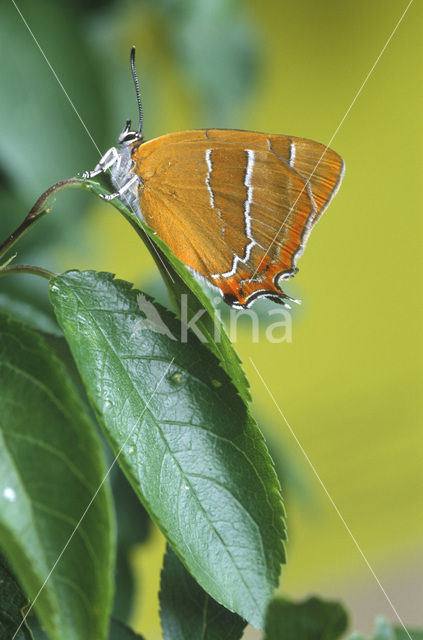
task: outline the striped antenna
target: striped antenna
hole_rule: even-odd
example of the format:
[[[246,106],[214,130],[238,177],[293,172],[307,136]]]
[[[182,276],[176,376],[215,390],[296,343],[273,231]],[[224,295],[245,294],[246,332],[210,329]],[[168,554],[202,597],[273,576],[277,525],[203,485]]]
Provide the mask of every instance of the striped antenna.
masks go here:
[[[138,106],[139,118],[139,123],[138,134],[142,134],[143,116],[143,112],[140,94],[139,84],[135,66],[135,46],[132,46],[131,51],[130,58],[131,70],[136,92]]]

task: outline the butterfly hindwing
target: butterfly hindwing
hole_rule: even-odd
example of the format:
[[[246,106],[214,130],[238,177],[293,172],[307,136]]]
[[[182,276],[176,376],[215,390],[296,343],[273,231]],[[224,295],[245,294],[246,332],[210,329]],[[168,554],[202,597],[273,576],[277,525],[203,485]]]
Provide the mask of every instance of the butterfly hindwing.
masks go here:
[[[342,176],[342,159],[329,149],[316,169],[315,164],[325,148],[317,143],[299,138],[229,130],[203,130],[170,134],[141,145],[133,151],[134,169],[142,180],[139,195],[140,208],[144,218],[185,264],[217,286],[228,301],[243,307],[260,295],[285,298],[278,285],[279,277],[294,275],[296,261],[303,250],[311,228],[331,198]]]

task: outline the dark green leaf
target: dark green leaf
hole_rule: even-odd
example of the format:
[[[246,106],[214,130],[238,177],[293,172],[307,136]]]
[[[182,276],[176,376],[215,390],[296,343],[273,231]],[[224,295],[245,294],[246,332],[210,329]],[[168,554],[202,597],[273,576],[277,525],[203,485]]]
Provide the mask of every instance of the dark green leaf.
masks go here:
[[[39,308],[30,302],[19,298],[20,297],[2,291],[0,294],[0,311],[10,314],[11,316],[32,328],[36,329],[40,331],[57,335],[61,334],[60,330],[54,318],[47,314],[44,310]]]
[[[134,571],[133,567],[130,562],[129,549],[117,546],[115,570],[115,597],[113,605],[112,615],[118,619],[128,623],[130,619],[133,611],[135,586]],[[137,595],[140,596],[139,592]]]
[[[96,640],[105,637],[112,593],[111,574],[112,562],[113,522],[109,495],[105,488],[100,490],[71,540],[70,538],[104,477],[105,469],[98,440],[67,374],[54,352],[37,334],[4,316],[0,316],[0,414],[1,418],[0,475],[0,545],[29,600],[36,598],[35,611],[48,632],[51,640],[82,640],[90,628]],[[56,562],[69,540],[68,546],[55,567]]]
[[[149,534],[151,522],[148,515],[139,500],[131,485],[124,474],[118,466],[114,466],[111,475],[111,484],[114,497],[118,531],[118,544],[123,547],[130,547],[145,542]]]
[[[22,592],[20,587],[10,570],[0,552],[0,638],[5,640],[13,637],[19,627],[20,628],[15,640],[31,640],[31,635],[24,623],[21,627],[22,619],[22,610],[27,603],[27,599]]]
[[[210,597],[197,583],[168,546],[164,559],[164,563],[161,575],[160,604],[160,615],[164,640],[239,640],[247,623],[235,614],[229,611]]]
[[[113,610],[113,616],[126,622],[130,619],[134,602],[135,579],[134,572],[130,559],[131,552],[134,545],[145,541],[149,532],[150,518],[119,466],[114,465],[111,475],[111,482],[116,511],[117,529],[117,547],[115,581],[116,582],[115,599]]]
[[[341,637],[347,628],[348,620],[347,613],[341,604],[337,602],[323,601],[315,596],[299,603],[295,603],[281,598],[276,599],[270,604],[266,620],[266,631],[265,640],[336,640]]]
[[[114,280],[110,274],[69,272],[51,280],[51,300],[91,400],[116,454],[122,450],[119,461],[140,498],[179,556],[204,589],[218,601],[258,626],[263,625],[265,609],[278,579],[283,552],[283,510],[277,480],[260,431],[251,419],[243,402],[213,354],[194,336],[189,333],[185,345],[173,338],[180,335],[180,323],[172,314],[147,298],[142,298],[143,314],[137,303],[137,294],[128,283]],[[159,325],[152,326],[154,315]]]
[[[108,636],[108,640],[144,640],[141,635],[137,634],[128,627],[119,621],[111,619]],[[30,627],[34,640],[49,640],[49,639],[45,632],[41,627],[37,620],[31,617],[30,623]],[[85,637],[90,640],[93,639],[91,635]],[[16,640],[27,640],[22,638]],[[90,633],[89,628],[86,633]]]
[[[141,635],[137,634],[128,627],[120,622],[112,619],[109,634],[109,640],[143,640],[143,637]]]
[[[129,621],[132,612],[135,584],[134,571],[130,561],[130,555],[134,545],[146,541],[150,528],[150,518],[119,466],[114,465],[111,475],[111,483],[115,505],[117,524],[117,551],[115,577],[115,599],[113,611],[113,616],[124,621]]]

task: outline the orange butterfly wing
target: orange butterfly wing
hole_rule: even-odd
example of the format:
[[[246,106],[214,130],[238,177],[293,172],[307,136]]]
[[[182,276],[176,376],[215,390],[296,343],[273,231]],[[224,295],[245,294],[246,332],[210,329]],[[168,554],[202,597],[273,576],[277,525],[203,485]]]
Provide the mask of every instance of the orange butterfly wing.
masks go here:
[[[297,259],[303,250],[310,230],[333,196],[342,178],[343,161],[336,153],[315,142],[292,137],[231,130],[202,130],[170,134],[142,144],[133,150],[134,170],[143,180],[139,191],[140,209],[145,220],[187,266],[219,288],[228,303],[245,307],[260,295],[280,301],[287,297],[278,286],[279,279],[295,275]]]

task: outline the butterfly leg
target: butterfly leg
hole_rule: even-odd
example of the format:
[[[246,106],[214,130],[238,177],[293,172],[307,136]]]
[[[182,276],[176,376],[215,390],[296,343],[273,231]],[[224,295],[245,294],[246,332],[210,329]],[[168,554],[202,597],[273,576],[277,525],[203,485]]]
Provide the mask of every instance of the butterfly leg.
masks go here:
[[[93,170],[89,171],[83,171],[77,175],[85,179],[89,179],[94,177],[99,174],[104,172],[119,160],[120,157],[118,152],[114,146],[107,151]]]
[[[124,184],[117,192],[110,194],[100,194],[100,198],[104,199],[105,200],[111,200],[121,196],[124,192],[128,190],[135,182],[139,182],[139,179],[137,175],[133,175],[133,177]]]

